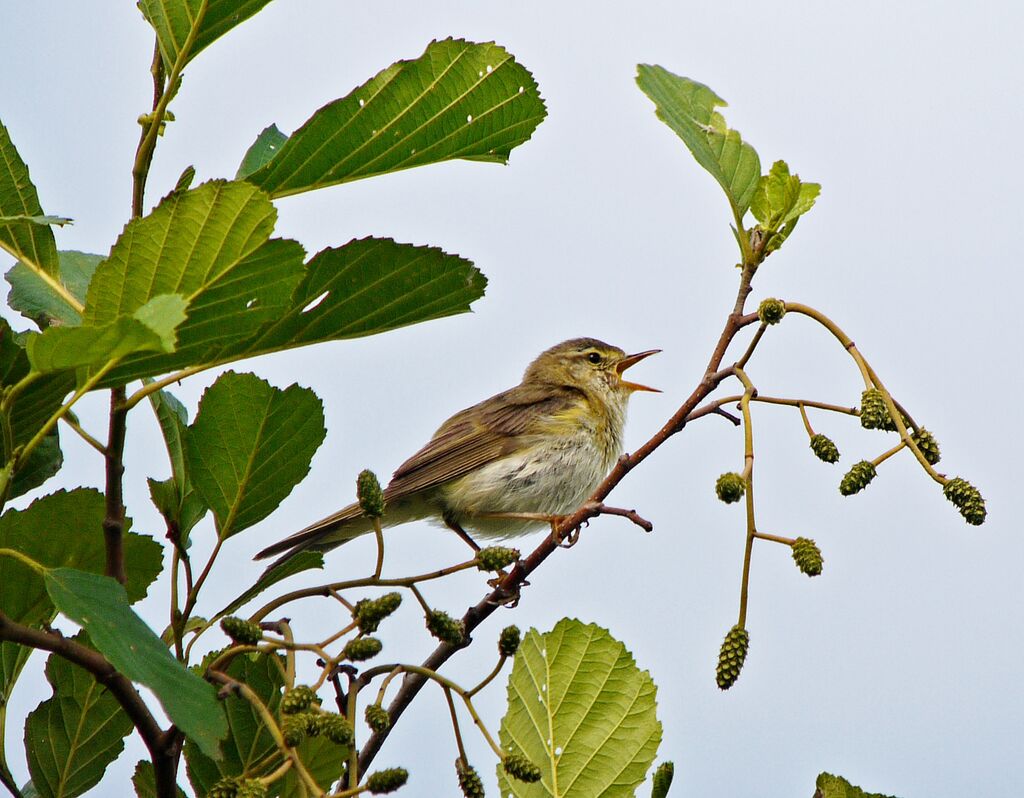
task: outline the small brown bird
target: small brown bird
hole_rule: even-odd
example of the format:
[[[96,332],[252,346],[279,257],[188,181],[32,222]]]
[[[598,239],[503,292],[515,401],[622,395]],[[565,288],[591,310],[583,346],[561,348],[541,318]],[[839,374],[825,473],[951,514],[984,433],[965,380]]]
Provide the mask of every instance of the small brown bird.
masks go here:
[[[658,390],[622,379],[624,370],[660,350],[650,350],[631,355],[591,337],[562,342],[539,355],[528,367],[520,384],[455,414],[441,426],[427,444],[397,469],[384,492],[386,507],[380,523],[386,527],[423,519],[440,521],[465,536],[467,530],[482,538],[499,538],[521,535],[545,527],[545,519],[568,514],[581,505],[615,464],[622,451],[622,437],[628,399],[633,392]],[[285,552],[284,560],[303,550],[327,551],[373,529],[372,521],[362,513],[359,505],[354,503],[257,553],[257,560]]]

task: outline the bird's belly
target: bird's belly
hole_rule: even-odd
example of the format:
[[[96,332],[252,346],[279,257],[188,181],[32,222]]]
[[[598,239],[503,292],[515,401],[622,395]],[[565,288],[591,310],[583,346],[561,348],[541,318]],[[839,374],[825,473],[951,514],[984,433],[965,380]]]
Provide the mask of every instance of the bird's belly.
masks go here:
[[[522,452],[494,461],[447,485],[441,491],[440,499],[446,513],[469,531],[483,537],[511,537],[529,533],[547,527],[543,521],[480,517],[490,513],[535,513],[562,515],[572,512],[582,504],[613,466],[620,452],[610,446],[599,446],[590,435],[572,436],[553,445],[536,445]]]

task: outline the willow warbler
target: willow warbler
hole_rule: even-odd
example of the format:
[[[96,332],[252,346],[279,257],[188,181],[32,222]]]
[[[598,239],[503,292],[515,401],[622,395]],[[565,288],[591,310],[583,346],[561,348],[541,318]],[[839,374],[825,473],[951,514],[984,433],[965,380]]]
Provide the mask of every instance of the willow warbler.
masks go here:
[[[611,469],[622,452],[622,437],[628,400],[632,392],[657,390],[621,378],[628,367],[661,350],[650,350],[627,356],[623,350],[591,338],[577,338],[560,343],[542,353],[529,365],[520,384],[455,414],[439,428],[427,444],[398,468],[384,492],[386,506],[380,523],[386,527],[423,519],[439,520],[465,536],[465,529],[480,537],[495,538],[518,536],[544,527],[545,519],[568,514],[581,505]],[[257,560],[285,552],[284,560],[303,550],[326,551],[373,529],[372,521],[362,513],[359,504],[352,504],[257,553]]]

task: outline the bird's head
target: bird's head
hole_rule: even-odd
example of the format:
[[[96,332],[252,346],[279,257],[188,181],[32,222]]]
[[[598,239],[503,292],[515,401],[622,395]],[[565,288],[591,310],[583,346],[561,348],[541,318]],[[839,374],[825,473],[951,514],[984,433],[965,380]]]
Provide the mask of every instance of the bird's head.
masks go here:
[[[628,355],[622,349],[592,338],[578,338],[563,342],[541,353],[528,367],[524,376],[523,383],[555,384],[574,387],[590,395],[606,398],[623,399],[635,391],[660,392],[656,389],[623,379],[623,372],[641,360],[660,351],[656,349]]]

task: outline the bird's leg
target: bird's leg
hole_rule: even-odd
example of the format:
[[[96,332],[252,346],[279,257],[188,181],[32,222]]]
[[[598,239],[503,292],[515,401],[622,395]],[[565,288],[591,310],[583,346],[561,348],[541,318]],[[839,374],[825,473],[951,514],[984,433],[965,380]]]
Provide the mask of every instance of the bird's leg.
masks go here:
[[[468,545],[476,552],[480,552],[480,547],[462,527],[459,523],[452,518],[445,516],[443,520],[446,525],[454,532]]]
[[[578,538],[579,528],[575,529],[563,538],[558,535],[558,526],[569,516],[558,514],[526,512],[477,512],[473,516],[484,519],[506,519],[536,521],[546,523],[551,526],[551,536],[554,543],[568,547],[574,545]]]

